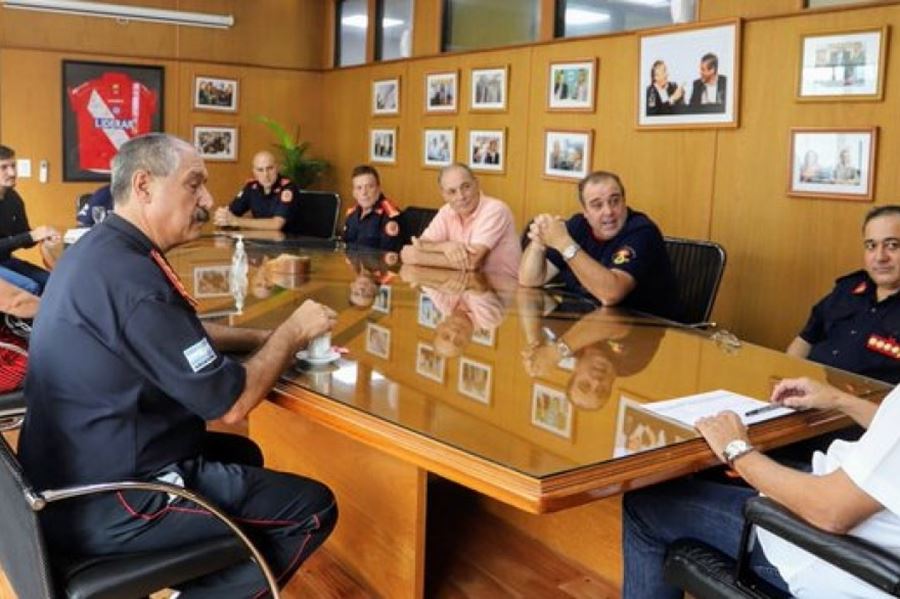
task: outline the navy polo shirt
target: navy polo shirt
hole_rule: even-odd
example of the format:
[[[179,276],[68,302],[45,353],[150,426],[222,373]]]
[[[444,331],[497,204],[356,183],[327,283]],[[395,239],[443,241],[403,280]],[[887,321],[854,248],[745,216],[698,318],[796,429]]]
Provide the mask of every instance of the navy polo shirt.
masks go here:
[[[399,210],[386,198],[382,195],[368,214],[362,217],[362,208],[358,205],[347,211],[343,235],[343,240],[349,245],[355,247],[365,247],[393,251],[399,251],[402,245],[399,222],[397,220],[400,214]]]
[[[812,346],[808,359],[813,361],[894,384],[900,383],[900,294],[895,294],[879,302],[876,298],[876,285],[863,269],[835,280],[836,284],[832,292],[813,307],[809,320],[799,336]]]
[[[279,175],[268,194],[257,180],[249,180],[242,189],[231,202],[228,209],[236,216],[242,216],[249,211],[253,218],[260,218],[283,217],[285,221],[282,231],[288,234],[301,234],[300,217],[300,199],[299,190],[291,180]]]
[[[595,237],[586,218],[580,213],[572,216],[566,223],[569,235],[589,256],[607,268],[620,270],[629,273],[635,280],[636,286],[618,306],[677,320],[681,312],[678,298],[676,281],[661,232],[658,228],[645,214],[629,209],[623,229],[612,239],[603,242]],[[581,283],[558,251],[548,247],[546,258],[561,271],[558,276],[569,291],[590,297],[594,297]]]
[[[206,420],[220,417],[231,407],[245,386],[244,366],[216,352],[185,295],[151,254],[155,249],[148,237],[116,214],[94,227],[63,255],[44,294],[30,343],[30,363],[25,385],[28,413],[19,444],[19,457],[29,477],[38,488],[146,477],[172,463],[199,455]]]

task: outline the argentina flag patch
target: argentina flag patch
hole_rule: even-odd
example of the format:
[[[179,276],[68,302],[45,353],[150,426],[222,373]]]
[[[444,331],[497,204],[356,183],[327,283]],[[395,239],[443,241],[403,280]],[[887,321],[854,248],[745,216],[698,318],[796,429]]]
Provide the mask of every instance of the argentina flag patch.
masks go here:
[[[184,356],[195,374],[215,360],[216,354],[206,338],[204,338],[183,351]]]

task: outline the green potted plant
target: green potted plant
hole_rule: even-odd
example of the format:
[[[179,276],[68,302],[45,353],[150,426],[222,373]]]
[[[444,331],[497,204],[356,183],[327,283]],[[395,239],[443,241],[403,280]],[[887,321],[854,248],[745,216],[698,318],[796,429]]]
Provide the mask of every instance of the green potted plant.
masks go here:
[[[258,120],[270,129],[277,141],[273,144],[280,154],[281,160],[281,174],[291,178],[298,187],[302,189],[309,188],[330,166],[326,160],[306,157],[306,154],[310,146],[309,142],[300,141],[300,129],[298,124],[295,136],[290,135],[283,125],[273,119],[263,116],[257,116]]]

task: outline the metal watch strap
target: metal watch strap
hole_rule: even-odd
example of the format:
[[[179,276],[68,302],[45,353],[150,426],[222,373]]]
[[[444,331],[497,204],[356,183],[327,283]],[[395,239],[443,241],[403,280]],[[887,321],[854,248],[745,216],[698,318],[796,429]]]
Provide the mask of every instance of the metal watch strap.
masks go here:
[[[755,447],[749,443],[741,439],[735,439],[728,443],[723,450],[723,456],[727,464],[731,467],[737,459],[755,450]]]
[[[572,243],[561,251],[562,258],[567,262],[573,259],[582,248],[576,243]]]

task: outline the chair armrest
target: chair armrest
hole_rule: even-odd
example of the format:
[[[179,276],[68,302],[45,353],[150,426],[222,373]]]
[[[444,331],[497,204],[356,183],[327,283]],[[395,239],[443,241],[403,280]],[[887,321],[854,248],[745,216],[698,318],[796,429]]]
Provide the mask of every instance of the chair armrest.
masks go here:
[[[23,388],[8,393],[0,394],[0,431],[14,430],[20,427],[23,421],[26,410],[24,392]]]
[[[803,521],[785,508],[768,498],[756,497],[749,499],[744,508],[745,518],[750,522],[767,530],[839,568],[894,596],[900,596],[900,558],[870,543],[849,535],[840,535],[826,532]]]

